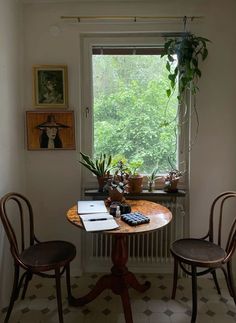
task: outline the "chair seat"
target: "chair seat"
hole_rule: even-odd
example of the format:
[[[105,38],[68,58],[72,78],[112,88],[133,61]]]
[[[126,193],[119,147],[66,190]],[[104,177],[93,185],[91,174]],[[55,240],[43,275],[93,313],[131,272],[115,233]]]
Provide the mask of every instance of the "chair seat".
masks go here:
[[[172,243],[171,250],[172,254],[176,256],[180,260],[188,264],[193,264],[200,267],[218,267],[226,255],[225,251],[219,246],[215,244],[205,240],[197,239],[179,239]]]
[[[74,258],[76,254],[76,250],[74,245],[68,242],[64,241],[49,241],[45,242],[41,242],[32,246],[31,246],[23,251],[20,256],[20,260],[28,267],[29,267],[34,271],[47,271],[52,269],[61,267],[68,263]]]

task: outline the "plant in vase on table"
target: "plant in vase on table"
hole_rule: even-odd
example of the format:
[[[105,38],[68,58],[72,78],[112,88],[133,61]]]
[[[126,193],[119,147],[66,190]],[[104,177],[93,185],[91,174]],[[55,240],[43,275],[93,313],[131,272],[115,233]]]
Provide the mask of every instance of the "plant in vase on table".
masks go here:
[[[103,189],[110,176],[110,172],[113,166],[112,165],[112,157],[111,155],[101,154],[99,158],[92,159],[91,157],[81,152],[80,153],[82,160],[80,161],[79,162],[93,173],[97,178],[99,186],[99,192],[103,192]]]
[[[124,179],[122,182],[121,180],[118,176],[114,175],[110,178],[109,178],[104,188],[104,191],[109,193],[109,199],[111,202],[115,201],[119,202],[123,202],[125,201],[124,194],[125,193],[127,192],[127,185],[128,181]]]
[[[127,186],[128,182],[127,178],[128,178],[127,170],[126,161],[123,159],[116,160],[116,158],[114,158],[113,163],[113,170],[115,170],[114,174],[108,179],[107,183],[104,188],[104,191],[108,192],[110,201],[116,201],[121,202],[125,200],[124,195],[124,193],[127,193]]]

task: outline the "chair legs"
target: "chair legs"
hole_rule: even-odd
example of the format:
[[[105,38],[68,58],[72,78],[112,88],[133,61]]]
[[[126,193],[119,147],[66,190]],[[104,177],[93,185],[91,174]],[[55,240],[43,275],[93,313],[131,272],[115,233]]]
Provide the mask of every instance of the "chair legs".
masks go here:
[[[196,266],[192,265],[191,268],[191,273],[186,271],[192,278],[192,312],[191,323],[195,323],[196,322],[197,312],[197,275]],[[233,297],[235,305],[236,305],[236,291],[234,283],[232,268],[232,263],[229,261],[227,264],[227,269],[222,267],[221,269],[223,270],[227,284],[231,297]],[[173,281],[172,294],[171,298],[175,300],[177,286],[178,270],[178,261],[174,256],[174,266]],[[218,282],[215,269],[211,272],[218,294],[221,294],[220,288]]]
[[[217,290],[218,294],[221,295],[221,291],[219,286],[216,274],[216,272],[214,269],[211,273],[213,277],[214,282]]]
[[[22,293],[21,299],[24,299],[25,297],[28,286],[29,283],[32,278],[32,276],[33,276],[31,272],[27,272],[25,279],[25,281]]]
[[[232,264],[230,260],[227,264],[227,269],[228,279],[227,283],[230,295],[233,297],[235,305],[236,303],[236,294],[234,282],[232,270]]]
[[[174,299],[175,299],[177,286],[178,274],[178,261],[175,257],[174,260],[174,272],[173,281],[172,294],[171,298]]]
[[[191,266],[191,273],[186,271],[192,278],[192,312],[191,323],[195,323],[196,322],[197,312],[197,275],[196,266]],[[175,299],[177,286],[178,272],[178,267],[179,261],[174,256],[174,266],[173,281],[172,294],[171,298],[174,299]]]
[[[14,303],[17,298],[19,294],[19,289],[21,284],[24,279],[24,277],[21,278],[21,281],[19,285],[19,275],[20,271],[19,266],[15,265],[14,279],[11,296],[10,301],[4,323],[8,323],[13,307]],[[61,277],[60,268],[55,269],[56,290],[57,298],[58,311],[59,319],[59,323],[63,323],[62,299],[61,294]],[[70,266],[71,265],[67,264],[66,269],[66,279],[67,287],[68,299],[72,298],[70,280]],[[31,272],[27,272],[25,277],[25,281],[21,298],[24,299],[27,289],[29,282],[32,278],[32,276],[33,276]]]
[[[72,299],[71,287],[70,276],[70,265],[69,263],[66,267],[66,281],[67,289],[68,299],[70,302],[70,299]]]
[[[13,308],[13,306],[18,294],[18,290],[19,272],[19,266],[17,265],[15,265],[14,278],[12,290],[10,301],[7,312],[4,322],[8,322]]]
[[[192,273],[191,271],[192,279],[192,314],[191,323],[195,323],[197,314],[197,279],[196,268],[195,266],[191,266]]]
[[[60,268],[58,268],[55,270],[56,286],[57,302],[58,307],[59,323],[63,323],[63,317],[62,306],[61,289],[61,280],[60,282],[61,277],[60,272]]]

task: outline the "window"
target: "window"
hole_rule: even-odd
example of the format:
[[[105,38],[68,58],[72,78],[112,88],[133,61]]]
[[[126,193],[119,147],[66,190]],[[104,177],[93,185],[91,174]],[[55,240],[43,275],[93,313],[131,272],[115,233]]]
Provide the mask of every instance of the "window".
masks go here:
[[[179,137],[177,133],[178,123],[178,112],[177,92],[168,100],[166,91],[169,86],[168,73],[165,67],[167,58],[161,58],[161,46],[155,46],[152,39],[145,38],[145,44],[140,45],[140,39],[138,44],[132,40],[122,40],[122,46],[116,37],[109,41],[99,40],[93,41],[89,39],[86,47],[91,54],[83,57],[91,67],[87,71],[90,76],[87,83],[90,100],[87,104],[91,113],[86,115],[89,125],[86,129],[87,136],[83,150],[98,156],[102,153],[125,156],[129,160],[139,160],[143,161],[141,172],[148,175],[157,164],[160,172],[165,174],[172,166],[179,168],[180,153],[179,148]]]
[[[98,49],[93,49],[93,69],[94,135],[93,141],[94,145],[94,155],[98,156],[102,153],[107,153],[113,156],[120,155],[124,156],[129,160],[141,160],[143,164],[141,171],[144,173],[150,173],[157,164],[161,173],[167,172],[170,168],[170,164],[177,166],[176,132],[177,118],[176,120],[177,102],[176,95],[172,97],[169,103],[166,94],[169,82],[165,65],[167,60],[161,57],[159,48],[131,49],[124,47],[122,48],[110,48],[100,50],[100,55],[97,55]]]

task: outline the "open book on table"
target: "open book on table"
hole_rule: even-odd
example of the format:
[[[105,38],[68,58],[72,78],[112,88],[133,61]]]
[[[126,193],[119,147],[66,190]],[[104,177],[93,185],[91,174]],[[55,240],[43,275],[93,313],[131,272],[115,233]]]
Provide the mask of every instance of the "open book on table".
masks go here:
[[[118,228],[119,226],[113,217],[113,216],[108,213],[106,207],[104,203],[104,201],[78,201],[78,213],[81,219],[86,230],[87,231],[97,231],[110,230]]]

